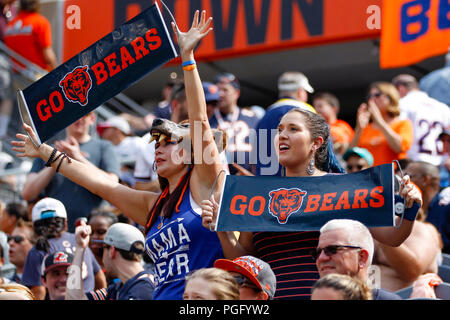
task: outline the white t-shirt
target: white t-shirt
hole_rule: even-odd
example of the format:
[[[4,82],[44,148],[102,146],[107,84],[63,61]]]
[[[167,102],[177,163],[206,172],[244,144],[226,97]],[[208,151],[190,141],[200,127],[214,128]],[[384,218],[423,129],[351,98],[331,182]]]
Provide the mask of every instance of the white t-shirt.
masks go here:
[[[145,143],[144,149],[143,147],[137,156],[135,164],[134,175],[135,180],[141,182],[148,182],[157,179],[157,175],[153,168],[153,164],[155,160],[155,141],[148,143],[150,139],[150,133],[148,133],[141,138]]]
[[[414,131],[414,141],[408,153],[408,157],[414,161],[425,161],[437,166],[441,164],[443,160],[443,146],[438,137],[446,127],[450,125],[450,107],[430,97],[424,92],[416,90],[410,92],[404,97],[400,99],[399,104],[401,112],[400,117],[404,119],[408,119],[412,122]]]
[[[131,136],[126,138],[118,145],[112,147],[118,156],[120,163],[127,162],[135,162],[138,156],[142,153],[142,149],[144,149],[147,145],[145,141],[142,137],[136,136]]]

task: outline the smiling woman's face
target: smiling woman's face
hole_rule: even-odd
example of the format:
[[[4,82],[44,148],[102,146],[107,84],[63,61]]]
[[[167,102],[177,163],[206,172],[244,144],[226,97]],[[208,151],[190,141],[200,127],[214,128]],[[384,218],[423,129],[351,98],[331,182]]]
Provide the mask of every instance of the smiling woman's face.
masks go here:
[[[281,120],[278,127],[278,132],[275,137],[274,142],[275,147],[280,164],[286,167],[290,167],[303,164],[310,159],[311,155],[313,142],[312,143],[310,132],[305,123],[305,120],[302,114],[298,112],[288,112]]]

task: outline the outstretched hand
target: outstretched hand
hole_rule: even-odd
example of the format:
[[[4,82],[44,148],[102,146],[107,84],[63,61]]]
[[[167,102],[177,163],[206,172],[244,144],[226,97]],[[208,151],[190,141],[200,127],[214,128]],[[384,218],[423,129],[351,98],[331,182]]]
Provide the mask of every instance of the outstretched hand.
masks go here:
[[[23,127],[28,134],[29,135],[17,133],[16,136],[19,140],[10,141],[13,146],[13,150],[17,152],[17,157],[27,157],[34,158],[39,157],[39,147],[34,144],[30,137],[37,141],[36,135],[31,127],[23,122]]]
[[[212,17],[206,18],[206,12],[204,9],[199,20],[199,13],[198,9],[195,13],[191,27],[189,31],[185,32],[181,32],[176,26],[174,22],[172,22],[172,27],[174,32],[177,36],[178,46],[179,44],[181,57],[184,60],[192,58],[191,55],[199,42],[201,40],[214,28],[209,27],[212,21]]]

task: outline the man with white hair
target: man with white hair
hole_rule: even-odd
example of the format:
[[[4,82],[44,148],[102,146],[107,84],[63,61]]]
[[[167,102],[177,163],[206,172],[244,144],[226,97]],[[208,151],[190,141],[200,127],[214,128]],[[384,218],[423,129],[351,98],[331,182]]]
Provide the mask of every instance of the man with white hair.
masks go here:
[[[347,274],[351,276],[367,282],[369,281],[369,268],[371,265],[374,252],[374,242],[371,234],[367,227],[358,221],[346,219],[337,219],[327,222],[320,230],[320,234],[318,246],[312,253],[313,258],[315,258],[317,267],[321,278],[328,274],[334,273],[343,274]],[[374,300],[396,300],[401,299],[398,295],[380,288],[372,289]]]

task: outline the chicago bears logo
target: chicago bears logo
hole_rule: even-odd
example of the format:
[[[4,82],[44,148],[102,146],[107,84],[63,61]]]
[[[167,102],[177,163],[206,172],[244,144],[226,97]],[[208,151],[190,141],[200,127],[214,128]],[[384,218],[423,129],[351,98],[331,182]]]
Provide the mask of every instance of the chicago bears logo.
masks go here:
[[[88,96],[89,92],[92,87],[92,81],[90,76],[88,72],[88,66],[78,66],[70,72],[66,74],[59,84],[63,91],[64,95],[69,102],[78,103],[84,107],[88,102]]]
[[[274,190],[269,193],[270,198],[269,205],[269,210],[270,214],[277,218],[277,219],[280,224],[286,224],[289,216],[298,211],[301,207],[303,201],[303,197],[307,194],[307,192],[296,188],[289,189],[281,188],[280,189]]]

